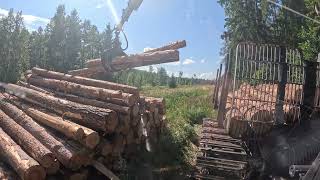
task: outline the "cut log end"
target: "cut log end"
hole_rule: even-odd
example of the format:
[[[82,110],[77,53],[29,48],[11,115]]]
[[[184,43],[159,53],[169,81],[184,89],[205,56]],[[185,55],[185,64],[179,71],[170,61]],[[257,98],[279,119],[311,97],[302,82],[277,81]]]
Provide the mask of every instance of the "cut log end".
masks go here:
[[[93,149],[98,145],[100,141],[100,137],[98,133],[96,132],[94,132],[85,137],[85,143],[88,148]]]
[[[58,172],[60,168],[60,164],[58,160],[57,160],[53,162],[50,167],[46,168],[45,169],[45,170],[48,175],[52,175],[57,173]]]
[[[40,165],[36,165],[31,167],[25,172],[23,179],[26,180],[44,180],[46,176],[46,174],[43,168]]]

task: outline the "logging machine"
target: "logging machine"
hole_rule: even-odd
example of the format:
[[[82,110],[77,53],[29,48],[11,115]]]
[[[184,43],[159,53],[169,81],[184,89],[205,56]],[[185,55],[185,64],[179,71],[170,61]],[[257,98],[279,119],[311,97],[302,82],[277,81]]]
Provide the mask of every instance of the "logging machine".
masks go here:
[[[124,36],[126,43],[126,47],[124,48],[121,47],[121,43],[116,41],[114,41],[111,49],[105,49],[102,54],[101,58],[102,64],[107,73],[113,71],[112,66],[110,65],[114,58],[118,56],[126,56],[126,53],[124,52],[128,47],[128,43],[127,38],[123,30],[124,23],[128,21],[133,11],[137,11],[141,4],[142,4],[143,0],[129,0],[127,8],[123,10],[121,19],[118,25],[115,26],[112,31],[116,36],[117,37],[119,36],[120,32],[122,32]]]
[[[239,43],[235,49],[230,49],[226,57],[225,62],[218,71],[215,87],[214,105],[218,110],[217,122],[207,119],[203,119],[202,131],[200,141],[200,152],[197,158],[197,171],[195,175],[196,179],[247,179],[251,180],[286,179],[320,180],[320,71],[318,58],[310,59],[305,59],[303,55],[299,50],[277,45],[248,43]],[[273,1],[268,1],[316,23],[320,22]],[[315,12],[319,15],[319,3],[315,7]]]

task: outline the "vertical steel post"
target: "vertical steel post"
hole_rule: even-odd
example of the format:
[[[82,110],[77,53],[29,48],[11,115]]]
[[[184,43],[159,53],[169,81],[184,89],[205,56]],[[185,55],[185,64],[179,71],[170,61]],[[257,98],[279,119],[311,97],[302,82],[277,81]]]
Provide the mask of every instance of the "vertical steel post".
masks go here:
[[[214,109],[218,109],[219,99],[219,94],[221,83],[222,66],[222,65],[221,63],[220,66],[218,73],[219,72],[217,81],[216,86],[217,86],[215,94],[215,98]]]
[[[225,63],[225,75],[224,80],[222,86],[221,95],[218,108],[218,114],[217,118],[219,127],[222,128],[223,128],[224,124],[225,113],[226,109],[226,105],[229,88],[229,84],[230,85],[232,80],[231,75],[231,63],[230,65],[231,59],[230,61],[231,56],[231,52],[230,51],[227,55],[227,57]]]
[[[275,107],[275,124],[278,125],[284,124],[285,121],[284,116],[284,112],[283,108],[285,95],[285,88],[287,83],[287,79],[288,67],[286,60],[286,48],[283,46],[281,46],[280,49],[280,55],[279,74],[279,81],[278,86],[277,99]]]
[[[317,70],[318,62],[306,61],[304,61],[305,75],[305,82],[303,88],[303,99],[302,104],[300,108],[300,115],[302,124],[306,125],[306,127],[309,127],[309,124],[312,113],[314,109],[314,102],[317,82],[317,77],[316,79],[317,74]]]

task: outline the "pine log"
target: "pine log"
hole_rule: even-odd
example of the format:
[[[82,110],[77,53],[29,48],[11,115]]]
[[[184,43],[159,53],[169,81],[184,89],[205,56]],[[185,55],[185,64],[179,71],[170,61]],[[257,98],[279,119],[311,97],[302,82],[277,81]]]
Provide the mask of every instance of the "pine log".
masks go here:
[[[93,161],[92,166],[96,168],[96,169],[102,173],[107,177],[112,180],[120,180],[117,176],[104,166],[104,165],[97,161]]]
[[[60,142],[66,147],[73,150],[74,158],[74,162],[77,163],[77,168],[72,169],[75,170],[88,165],[91,163],[93,155],[94,155],[92,151],[82,146],[78,142],[71,140],[67,139],[63,136],[52,129],[50,128],[45,127],[46,131],[52,136]]]
[[[124,70],[131,68],[145,66],[164,63],[174,62],[179,61],[179,51],[175,50],[167,50],[165,51],[160,51],[149,53],[138,54],[127,56],[123,56],[114,58],[110,66],[111,66],[111,70],[114,72]],[[88,68],[80,69],[67,72],[72,75],[80,75],[78,76],[90,74],[91,75],[96,74],[99,72],[103,72],[105,71],[102,64],[101,60],[96,60],[95,65],[96,63],[96,66]]]
[[[0,162],[0,179],[3,180],[18,180],[19,178],[17,174],[6,164],[2,162]]]
[[[15,116],[11,116],[11,118],[7,115],[1,110],[0,111],[0,126],[7,134],[11,136],[13,140],[19,144],[28,154],[36,160],[45,168],[49,168],[53,165],[55,161],[55,157],[51,151],[49,150],[34,137],[27,131],[13,120],[17,118],[15,114]],[[13,109],[11,113],[11,115],[15,113]],[[0,104],[4,104],[1,101]]]
[[[107,157],[112,154],[113,148],[113,147],[112,143],[104,138],[103,138],[97,147],[98,151],[102,156]]]
[[[159,114],[163,114],[161,115],[165,114],[166,110],[165,109],[165,99],[163,98],[146,97],[145,97],[145,101],[147,102],[147,105],[154,104],[156,108],[157,107],[159,111]]]
[[[107,109],[113,110],[119,113],[128,114],[130,114],[130,107],[124,106],[119,105],[105,102],[78,96],[64,93],[50,90],[44,88],[40,88],[36,86],[23,82],[20,81],[18,84],[24,87],[26,87],[43,93],[54,96],[58,98],[63,98],[68,100],[74,102],[86,105],[89,105],[102,108]]]
[[[32,73],[39,76],[52,79],[62,80],[79,84],[96,87],[114,90],[119,90],[125,93],[135,94],[133,95],[139,96],[139,92],[138,88],[126,85],[106,81],[98,80],[76,76],[61,73],[52,71],[50,71],[34,67],[33,69],[32,67]]]
[[[13,141],[9,135],[7,135],[0,127],[0,154],[2,159],[6,162],[15,170],[22,180],[44,180],[46,176],[45,170],[38,163],[22,150],[20,146],[19,146]]]
[[[19,108],[22,110],[29,116],[38,122],[38,123],[43,124],[52,128],[65,135],[66,137],[71,138],[78,141],[84,138],[84,133],[83,126],[77,124],[67,120],[63,119],[60,117],[49,112],[46,112],[44,109],[40,109],[43,111],[40,111],[28,105],[27,104],[19,103]]]
[[[77,95],[84,97],[87,97],[113,103],[120,104],[124,104],[130,106],[131,106],[137,101],[138,97],[132,94],[124,93],[120,91],[112,90],[90,86],[82,85],[65,81],[61,80],[50,79],[44,78],[34,75],[31,75],[27,77],[27,81],[31,84],[42,87],[48,88],[53,90],[67,93]]]
[[[71,171],[67,169],[60,170],[60,172],[62,175],[64,180],[87,180],[88,178],[88,173],[89,173],[87,168],[84,168],[80,169],[76,171]]]
[[[7,113],[9,116],[14,116],[19,117],[14,119],[15,123],[16,122],[35,137],[36,138],[51,151],[64,166],[71,169],[76,169],[80,168],[81,165],[78,160],[75,149],[72,148],[68,146],[65,146],[59,141],[48,133],[46,129],[45,129],[37,123],[30,117],[25,113],[21,110],[19,109],[15,106],[9,103],[2,103],[1,109],[2,107],[3,111]],[[17,102],[12,99],[11,98],[11,102],[16,105],[20,105]],[[1,101],[4,102],[6,101]]]
[[[113,139],[112,145],[113,143],[113,149],[112,153],[114,156],[117,155],[121,155],[123,153],[125,144],[125,139],[123,135],[119,134]]]
[[[88,148],[90,149],[94,149],[99,143],[100,142],[100,138],[99,134],[95,131],[94,131],[91,129],[84,127],[81,128],[84,130],[84,138],[79,142],[84,145]]]
[[[186,47],[186,41],[184,40],[182,41],[177,41],[169,44],[162,47],[153,49],[146,51],[144,52],[147,53],[148,53],[160,51],[171,50],[175,50]]]
[[[117,115],[114,111],[81,104],[72,102],[67,100],[60,99],[37,91],[19,86],[12,84],[8,84],[6,87],[6,91],[12,94],[14,94],[27,101],[38,105],[42,107],[56,112],[62,115],[70,118],[78,123],[94,130],[101,131],[113,132],[117,126],[118,120]]]

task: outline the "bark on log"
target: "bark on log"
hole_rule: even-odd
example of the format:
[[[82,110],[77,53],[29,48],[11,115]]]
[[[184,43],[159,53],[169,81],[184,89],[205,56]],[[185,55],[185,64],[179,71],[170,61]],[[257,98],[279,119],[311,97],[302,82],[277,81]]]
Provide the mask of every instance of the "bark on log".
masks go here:
[[[77,167],[72,170],[76,170],[80,168],[81,167],[86,166],[90,164],[92,160],[93,154],[90,150],[82,146],[78,143],[72,140],[69,140],[67,139],[63,136],[52,129],[48,128],[45,128],[48,133],[60,142],[66,147],[73,150],[73,155],[74,161],[72,162],[76,163]]]
[[[36,86],[23,82],[19,82],[18,84],[24,87],[26,87],[43,93],[54,96],[59,98],[63,98],[73,102],[79,103],[81,104],[93,106],[102,108],[107,109],[113,110],[119,113],[128,114],[130,114],[130,107],[124,106],[119,105],[105,102],[78,96],[64,93],[54,91],[43,88],[40,88]]]
[[[146,97],[145,97],[145,101],[147,102],[147,106],[151,104],[152,104],[156,105],[154,106],[158,108],[159,112],[159,114],[163,114],[161,115],[165,114],[166,110],[165,109],[165,99],[163,98]]]
[[[113,72],[124,70],[131,68],[145,66],[164,63],[174,62],[179,61],[179,51],[175,50],[167,50],[165,51],[161,51],[149,53],[138,54],[127,56],[116,57],[112,62],[110,66]],[[89,74],[90,75],[105,71],[102,64],[101,60],[95,60],[96,66],[94,67],[87,68],[70,71],[68,73],[72,75],[80,75],[80,76]]]
[[[63,134],[67,137],[79,141],[83,138],[85,134],[82,126],[72,122],[64,119],[49,112],[47,112],[43,109],[40,109],[43,111],[40,111],[26,104],[20,103],[19,106],[21,110],[22,110],[32,118],[38,122],[38,123],[43,124],[52,128]]]
[[[81,141],[80,143],[84,145],[88,148],[90,149],[94,149],[99,143],[100,142],[100,138],[99,134],[95,131],[94,131],[91,129],[84,127],[82,127],[84,131],[84,137]]]
[[[45,129],[37,123],[30,117],[21,110],[15,106],[19,106],[19,103],[18,103],[12,99],[11,98],[11,102],[15,105],[13,105],[9,103],[5,103],[5,106],[2,106],[4,112],[5,111],[8,115],[12,116],[16,116],[20,118],[13,119],[16,121],[16,122],[30,133],[36,138],[51,151],[64,166],[71,169],[76,169],[80,168],[81,164],[79,164],[77,156],[74,149],[67,146],[65,146],[59,141],[48,133],[46,129]],[[10,115],[11,112],[16,112],[11,114]]]
[[[7,115],[1,110],[0,111],[0,127],[9,135],[32,157],[36,160],[45,168],[49,168],[53,165],[55,161],[55,157],[52,152],[48,149],[27,131],[13,120],[19,117],[15,116],[10,117]],[[11,113],[11,115],[15,113],[13,109]],[[1,101],[0,104],[4,104]]]
[[[0,179],[3,180],[18,180],[19,178],[17,174],[6,164],[2,162],[0,162]]]
[[[7,135],[0,127],[0,154],[3,160],[5,161],[15,170],[22,180],[44,180],[46,176],[45,170],[38,163],[22,150],[20,146],[19,146],[13,141],[9,135]]]
[[[66,81],[84,85],[102,88],[114,90],[119,90],[123,92],[133,94],[137,96],[139,96],[139,92],[138,88],[126,85],[111,82],[86,78],[78,76],[74,76],[67,74],[60,73],[58,72],[50,71],[34,67],[33,69],[32,67],[32,73],[42,77],[53,79],[63,80]]]
[[[37,91],[19,86],[12,84],[8,84],[6,87],[6,91],[12,94],[14,94],[27,101],[38,105],[45,108],[56,112],[64,116],[71,118],[78,123],[94,130],[101,131],[113,132],[117,125],[118,121],[117,114],[113,111],[106,109],[99,108],[95,107],[72,102],[67,100],[60,99]],[[19,94],[16,93],[19,92]]]
[[[144,53],[148,53],[160,51],[171,50],[175,50],[186,47],[186,41],[184,40],[182,41],[177,41],[164,46],[159,48],[157,48],[150,50],[144,52]]]
[[[105,139],[102,139],[100,143],[97,147],[98,151],[102,156],[107,157],[112,154],[113,148],[113,147],[112,143]]]
[[[138,96],[132,95],[134,94],[123,93],[120,91],[112,90],[90,86],[82,85],[74,83],[61,80],[50,79],[44,78],[34,75],[31,75],[27,77],[27,81],[31,84],[42,87],[52,89],[56,91],[64,92],[67,93],[77,95],[84,97],[87,97],[113,103],[120,104],[124,104],[130,106],[131,106],[138,100]]]

